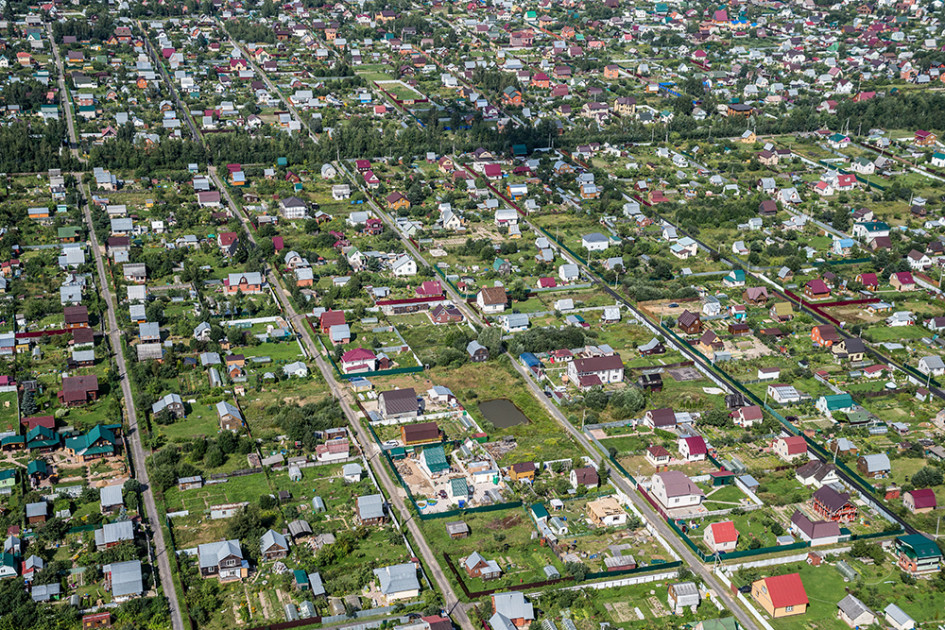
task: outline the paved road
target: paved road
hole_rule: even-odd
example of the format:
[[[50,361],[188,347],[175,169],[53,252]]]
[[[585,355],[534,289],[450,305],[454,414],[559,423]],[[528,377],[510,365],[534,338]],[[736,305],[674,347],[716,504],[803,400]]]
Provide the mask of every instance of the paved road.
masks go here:
[[[439,589],[444,595],[445,608],[457,623],[466,630],[473,630],[472,624],[464,608],[443,571],[434,552],[427,543],[422,532],[404,502],[402,489],[392,481],[382,461],[377,460],[380,452],[375,442],[364,429],[359,420],[358,416],[339,387],[331,368],[323,358],[319,347],[312,337],[307,319],[296,312],[292,305],[290,295],[276,274],[270,270],[267,275],[270,287],[280,302],[286,318],[292,322],[308,352],[315,362],[329,386],[332,395],[340,404],[369,462],[373,464],[374,471],[400,515],[401,521],[413,535],[413,541],[424,560],[427,569]],[[210,166],[209,170],[211,177],[241,222],[250,242],[255,246],[256,242],[247,219],[230,195],[228,188],[220,184],[215,167]]]
[[[129,377],[122,348],[119,328],[117,323],[115,301],[109,286],[100,248],[88,204],[82,204],[97,268],[101,293],[107,303],[107,320],[110,342],[115,354],[128,420],[127,438],[131,448],[131,454],[135,477],[143,486],[142,495],[148,520],[151,526],[151,530],[161,583],[170,608],[173,630],[185,630],[176,590],[175,590],[159,515],[151,487],[145,463],[146,459],[137,422],[136,411]]]
[[[421,254],[411,241],[398,230],[393,219],[375,203],[371,194],[359,181],[343,162],[335,162],[336,167],[344,173],[351,183],[358,187],[367,198],[370,206],[374,212],[400,239],[406,248],[419,264],[431,268],[432,266]],[[466,318],[480,328],[486,325],[484,321],[453,288],[449,283],[443,282],[441,284],[451,299],[464,314]]]
[[[598,465],[607,469],[613,482],[633,503],[636,507],[676,552],[690,569],[696,573],[709,585],[715,585],[715,590],[722,603],[735,615],[742,626],[748,630],[760,630],[754,618],[739,605],[726,588],[706,565],[691,552],[669,527],[664,520],[636,491],[635,487],[615,468],[600,453],[582,432],[574,428],[557,406],[550,402],[529,372],[514,357],[510,357],[515,368],[524,378],[534,396],[539,399],[555,420],[588,452]]]
[[[58,80],[70,141],[70,151],[75,159],[85,162],[79,155],[77,137],[75,129],[71,101],[69,97],[69,92],[66,86],[64,69],[60,54],[52,33],[51,23],[47,22],[46,26],[48,37],[50,42],[58,72]]]

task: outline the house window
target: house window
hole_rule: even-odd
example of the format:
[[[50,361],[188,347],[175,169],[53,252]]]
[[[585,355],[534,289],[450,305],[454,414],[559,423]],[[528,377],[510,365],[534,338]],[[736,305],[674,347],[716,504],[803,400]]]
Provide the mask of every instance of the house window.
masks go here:
[[[785,608],[785,612],[792,612],[794,607],[792,606],[786,606]]]

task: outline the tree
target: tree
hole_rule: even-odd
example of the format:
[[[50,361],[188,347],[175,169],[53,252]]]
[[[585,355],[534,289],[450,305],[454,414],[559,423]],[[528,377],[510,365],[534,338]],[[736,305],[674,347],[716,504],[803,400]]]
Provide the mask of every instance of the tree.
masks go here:
[[[494,326],[490,327],[484,327],[477,337],[477,341],[488,350],[490,356],[494,357],[502,353],[503,348],[502,339],[502,332],[500,328]]]
[[[701,423],[711,426],[720,427],[726,426],[730,420],[728,414],[724,411],[717,409],[712,409],[702,414],[701,419]]]
[[[28,390],[24,392],[21,403],[21,416],[28,417],[34,415],[38,410],[33,391]]]
[[[575,581],[580,582],[584,580],[588,572],[587,566],[580,562],[567,562],[565,565],[565,574],[572,577]]]
[[[917,488],[923,488],[941,485],[943,482],[943,473],[935,467],[925,466],[914,474],[911,479],[912,485]]]
[[[217,468],[221,466],[225,463],[225,456],[223,452],[218,446],[214,445],[213,447],[208,449],[204,458],[206,465],[210,468]]]

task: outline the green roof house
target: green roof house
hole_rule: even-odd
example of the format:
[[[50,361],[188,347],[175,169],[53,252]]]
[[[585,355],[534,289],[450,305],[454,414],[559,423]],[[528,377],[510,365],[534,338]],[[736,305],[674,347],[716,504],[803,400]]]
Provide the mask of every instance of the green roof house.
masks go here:
[[[0,470],[0,488],[8,488],[13,487],[16,483],[16,469],[11,468],[11,469]]]
[[[898,564],[901,569],[909,574],[916,575],[935,573],[941,569],[942,553],[937,544],[921,534],[911,534],[895,538],[895,548],[898,558]]]
[[[449,471],[449,464],[446,458],[445,452],[442,446],[433,446],[424,448],[420,456],[420,467],[431,477],[439,475]]]
[[[86,461],[112,455],[116,452],[119,441],[110,425],[95,425],[88,433],[67,440],[65,446],[71,453],[82,461]]]

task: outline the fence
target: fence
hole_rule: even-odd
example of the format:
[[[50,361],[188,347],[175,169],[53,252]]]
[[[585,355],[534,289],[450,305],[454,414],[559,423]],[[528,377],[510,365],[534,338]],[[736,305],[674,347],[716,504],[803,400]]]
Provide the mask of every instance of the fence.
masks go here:
[[[459,584],[460,587],[466,597],[471,600],[481,597],[491,595],[496,592],[503,591],[521,591],[541,588],[567,581],[573,581],[574,577],[568,576],[537,582],[500,587],[479,591],[470,592],[465,584],[461,574],[452,561],[447,552],[443,552],[442,555],[446,564]]]
[[[372,437],[375,441],[398,482],[404,490],[408,499],[415,509],[418,518],[423,521],[435,520],[458,517],[469,514],[484,513],[523,507],[522,501],[516,501],[466,508],[460,508],[433,513],[425,513],[417,503],[409,486],[402,477],[388,451],[384,448],[382,443],[371,425],[367,423],[366,425]],[[358,401],[358,406],[364,414],[364,410]]]

